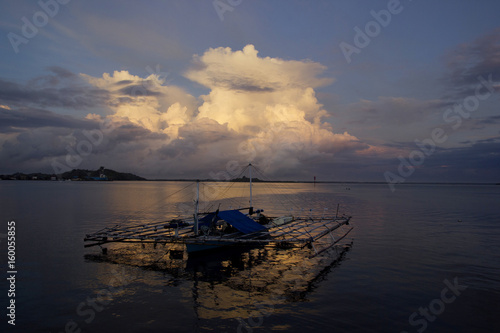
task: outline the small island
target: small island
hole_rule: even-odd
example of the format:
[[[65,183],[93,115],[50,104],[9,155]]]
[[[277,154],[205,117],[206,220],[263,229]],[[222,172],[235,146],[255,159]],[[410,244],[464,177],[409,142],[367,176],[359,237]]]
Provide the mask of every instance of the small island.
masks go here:
[[[95,170],[79,169],[75,169],[58,175],[54,174],[39,173],[33,173],[27,174],[18,172],[10,175],[0,175],[0,180],[53,180],[51,181],[60,180],[83,181],[143,181],[148,179],[129,173],[124,173],[102,167],[98,168],[100,169]]]
[[[251,180],[247,177],[245,176],[241,176],[243,177],[231,179],[231,182],[248,182]],[[258,178],[253,178],[252,176],[252,182],[263,182],[263,180],[261,180]]]

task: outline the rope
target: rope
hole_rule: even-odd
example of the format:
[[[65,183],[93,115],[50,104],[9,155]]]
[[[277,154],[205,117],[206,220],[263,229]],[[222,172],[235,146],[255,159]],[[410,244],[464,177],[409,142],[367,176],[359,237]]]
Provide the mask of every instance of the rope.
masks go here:
[[[139,215],[145,211],[149,211],[160,203],[165,201],[172,196],[177,194],[182,191],[186,190],[188,188],[194,184],[190,183],[188,185],[170,194],[164,198],[161,199],[148,206],[143,209],[136,212],[128,215],[123,219],[122,224],[126,223],[127,222],[133,217]],[[167,202],[160,206],[160,208],[164,207],[169,204],[171,203]],[[151,221],[153,222],[158,220],[158,219]],[[116,225],[119,226],[121,225]]]

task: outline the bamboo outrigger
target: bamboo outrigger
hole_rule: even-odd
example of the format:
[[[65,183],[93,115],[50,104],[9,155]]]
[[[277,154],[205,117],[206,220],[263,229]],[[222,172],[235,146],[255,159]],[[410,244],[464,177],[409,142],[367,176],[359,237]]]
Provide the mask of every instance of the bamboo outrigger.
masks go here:
[[[192,217],[171,220],[139,225],[109,227],[85,236],[84,241],[89,243],[85,247],[100,246],[110,243],[125,242],[184,245],[188,254],[224,247],[242,245],[251,246],[260,246],[271,245],[283,247],[307,247],[313,250],[309,258],[314,257],[334,246],[350,233],[352,226],[342,233],[333,232],[349,225],[351,216],[338,216],[338,208],[335,216],[312,216],[298,217],[293,215],[272,217],[266,216],[260,210],[254,211],[252,199],[252,165],[249,163],[250,201],[250,207],[245,208],[199,213],[199,182],[197,182],[197,197],[195,201],[195,210]],[[171,255],[175,253],[177,250],[171,250]]]

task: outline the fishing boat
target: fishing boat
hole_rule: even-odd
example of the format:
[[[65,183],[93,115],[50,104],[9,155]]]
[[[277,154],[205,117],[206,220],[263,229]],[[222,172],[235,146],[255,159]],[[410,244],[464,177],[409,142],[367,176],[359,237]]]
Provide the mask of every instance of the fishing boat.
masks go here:
[[[85,236],[85,247],[100,246],[110,243],[150,243],[167,245],[172,245],[168,250],[172,258],[183,256],[184,250],[189,255],[199,254],[212,250],[237,246],[275,246],[283,248],[297,247],[311,249],[310,258],[317,256],[340,242],[354,229],[348,225],[352,216],[339,215],[339,204],[334,216],[327,216],[324,210],[322,215],[315,215],[311,209],[306,213],[275,216],[267,216],[262,209],[254,209],[252,194],[252,164],[248,164],[247,169],[249,174],[249,207],[220,210],[220,203],[216,210],[200,212],[200,182],[196,181],[196,197],[192,216],[181,217],[166,221],[153,222],[145,224],[119,225],[108,227]]]

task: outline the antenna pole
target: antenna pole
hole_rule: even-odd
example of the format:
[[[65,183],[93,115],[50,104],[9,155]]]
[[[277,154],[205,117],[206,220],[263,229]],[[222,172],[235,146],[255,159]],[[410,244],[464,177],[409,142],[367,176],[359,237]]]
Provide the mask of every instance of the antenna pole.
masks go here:
[[[249,178],[250,194],[250,199],[249,204],[250,202],[250,207],[253,207],[252,202],[252,165],[253,164],[249,163]]]
[[[194,229],[195,235],[198,235],[198,220],[199,202],[199,180],[197,180],[197,193],[195,205],[194,224]]]

